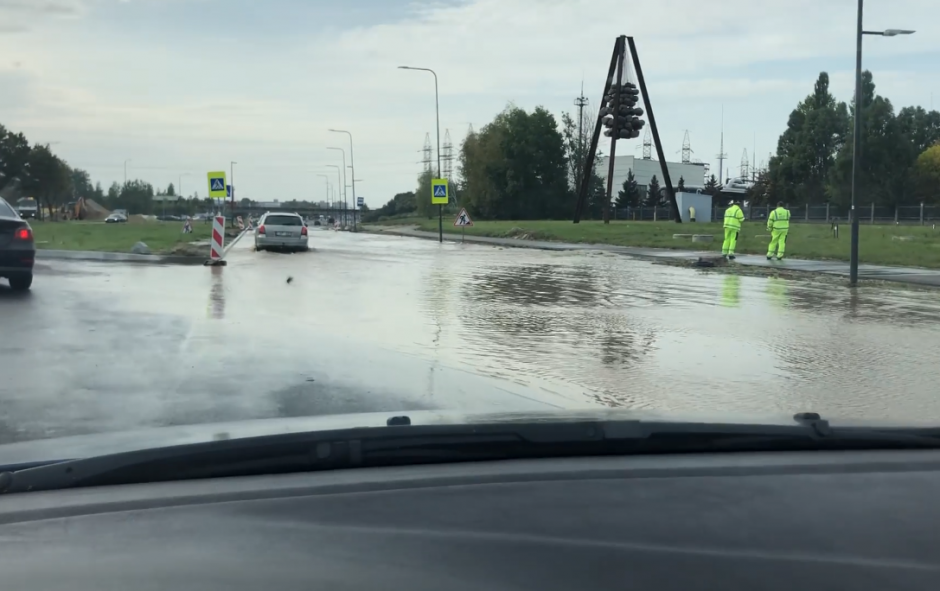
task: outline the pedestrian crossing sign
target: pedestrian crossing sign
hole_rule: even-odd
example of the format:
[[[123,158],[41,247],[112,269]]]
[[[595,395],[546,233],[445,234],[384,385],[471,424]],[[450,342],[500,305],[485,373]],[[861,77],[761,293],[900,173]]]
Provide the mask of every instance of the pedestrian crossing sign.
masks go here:
[[[209,172],[208,174],[209,194],[210,198],[226,198],[228,195],[226,180],[226,176],[224,171],[217,172]]]
[[[432,179],[432,204],[446,205],[449,201],[448,188],[448,179]]]

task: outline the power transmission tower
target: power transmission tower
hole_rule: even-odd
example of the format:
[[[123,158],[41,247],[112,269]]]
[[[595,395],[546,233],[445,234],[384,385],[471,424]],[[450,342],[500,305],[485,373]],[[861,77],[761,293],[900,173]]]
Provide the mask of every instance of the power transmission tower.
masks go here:
[[[452,176],[453,166],[452,168],[453,160],[453,146],[449,132],[449,128],[445,132],[444,141],[442,149],[442,166],[443,178],[450,179]]]
[[[745,148],[742,156],[740,173],[742,178],[746,180],[750,177],[750,165],[751,165],[746,148]]]
[[[423,149],[423,157],[422,161],[424,165],[424,172],[429,174],[432,170],[432,146],[430,137],[430,133],[426,133],[426,137]]]
[[[691,163],[691,159],[692,151],[690,143],[690,139],[688,130],[686,130],[684,136],[681,152],[681,162],[686,164]]]
[[[722,105],[721,126],[721,138],[720,149],[719,153],[716,157],[719,162],[719,176],[718,180],[719,184],[724,184],[723,171],[723,163],[729,156],[724,152],[723,135],[723,107]]]
[[[644,138],[642,146],[642,159],[647,160],[652,160],[652,140],[651,133],[648,127],[645,132]]]

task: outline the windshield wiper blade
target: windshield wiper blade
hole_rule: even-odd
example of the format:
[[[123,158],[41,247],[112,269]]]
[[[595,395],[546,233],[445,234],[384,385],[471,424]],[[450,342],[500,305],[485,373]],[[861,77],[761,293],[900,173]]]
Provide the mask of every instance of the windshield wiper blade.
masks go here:
[[[831,427],[817,416],[803,421],[798,414],[794,425],[731,424],[629,421],[557,421],[413,426],[389,421],[394,426],[345,429],[222,440],[113,454],[0,473],[0,494],[82,487],[299,472],[351,468],[514,459],[637,454],[858,449],[940,449],[940,437],[914,432]]]

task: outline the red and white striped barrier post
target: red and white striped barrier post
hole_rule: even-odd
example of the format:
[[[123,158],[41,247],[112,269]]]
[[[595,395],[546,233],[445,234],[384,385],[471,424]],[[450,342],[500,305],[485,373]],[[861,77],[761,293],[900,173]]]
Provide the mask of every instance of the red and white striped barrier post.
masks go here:
[[[213,220],[212,234],[210,244],[210,259],[206,265],[224,265],[225,261],[223,260],[224,254],[224,229],[225,219],[221,216],[216,216]]]

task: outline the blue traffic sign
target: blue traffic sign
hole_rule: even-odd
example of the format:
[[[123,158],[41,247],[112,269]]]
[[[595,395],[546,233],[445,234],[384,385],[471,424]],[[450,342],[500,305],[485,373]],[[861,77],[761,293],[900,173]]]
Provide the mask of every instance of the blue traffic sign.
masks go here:
[[[230,185],[226,185],[226,189],[227,197],[231,197],[232,195],[232,186]]]
[[[446,185],[436,185],[434,188],[434,197],[447,197],[447,189]]]
[[[212,178],[211,181],[211,191],[221,191],[225,190],[225,184],[223,178]]]
[[[361,207],[362,206],[364,205],[364,197],[360,197],[357,197],[357,205]]]

